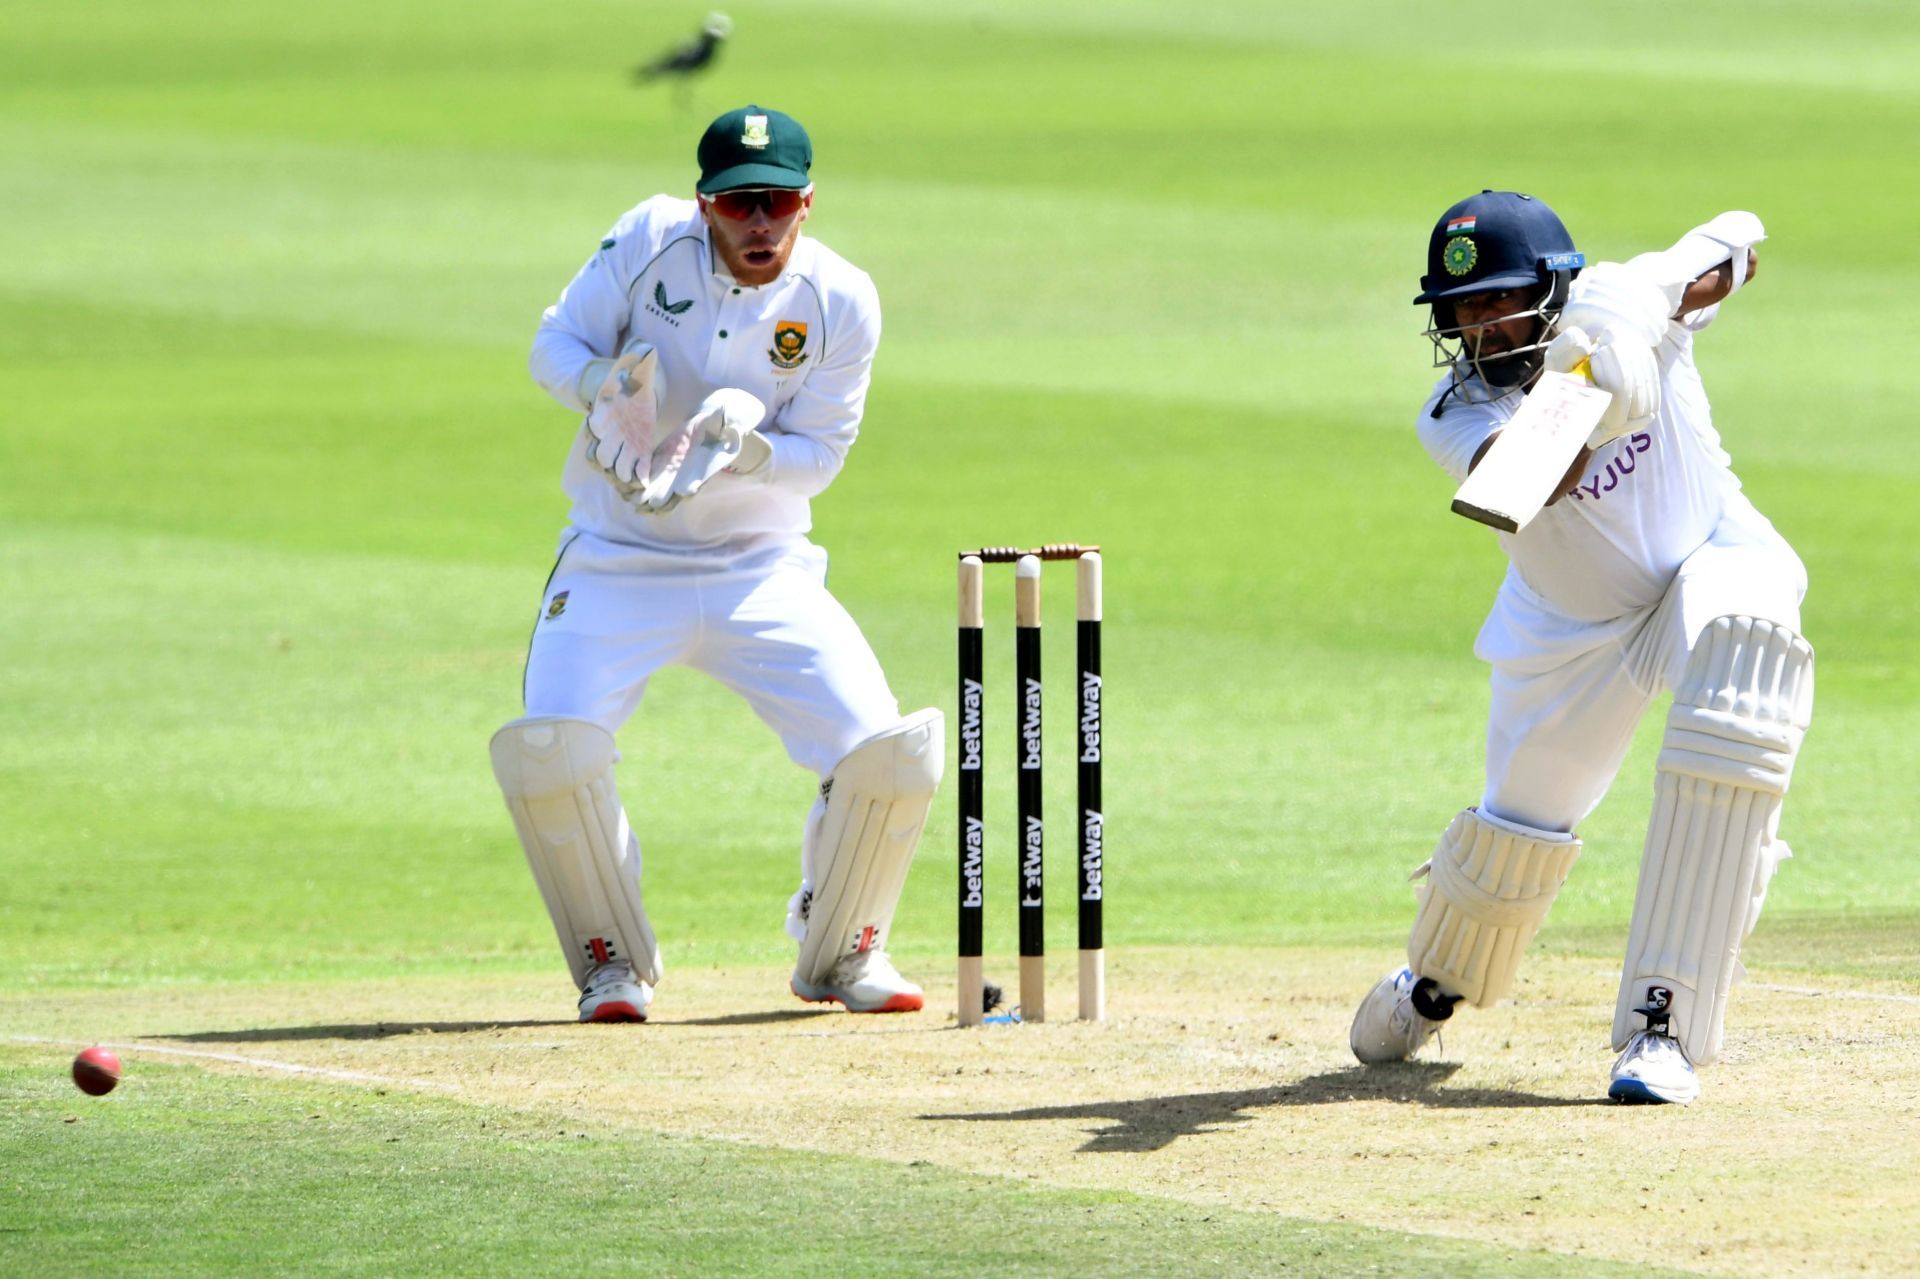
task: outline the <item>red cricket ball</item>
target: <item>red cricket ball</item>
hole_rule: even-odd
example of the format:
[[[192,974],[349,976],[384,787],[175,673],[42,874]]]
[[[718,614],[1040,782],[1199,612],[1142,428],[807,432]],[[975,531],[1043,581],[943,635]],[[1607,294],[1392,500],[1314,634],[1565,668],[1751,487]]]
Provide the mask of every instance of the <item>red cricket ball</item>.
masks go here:
[[[76,1085],[84,1092],[96,1096],[106,1095],[116,1087],[121,1077],[121,1064],[116,1054],[97,1045],[80,1052],[72,1063],[72,1076]]]

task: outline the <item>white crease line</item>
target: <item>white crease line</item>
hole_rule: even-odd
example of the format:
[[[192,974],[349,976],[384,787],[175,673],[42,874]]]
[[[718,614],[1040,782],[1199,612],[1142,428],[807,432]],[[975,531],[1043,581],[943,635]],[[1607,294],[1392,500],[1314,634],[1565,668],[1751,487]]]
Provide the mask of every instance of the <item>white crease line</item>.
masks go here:
[[[99,1046],[118,1052],[141,1054],[149,1053],[229,1063],[296,1074],[311,1075],[334,1080],[390,1086],[460,1092],[457,1087],[440,1081],[417,1079],[398,1079],[362,1072],[332,1069],[239,1054],[161,1046],[142,1042],[124,1043],[98,1043],[86,1040],[64,1040],[31,1036],[7,1035],[0,1038],[15,1043],[80,1048]]]
[[[1910,995],[1894,993],[1833,990],[1787,986],[1767,983],[1751,982],[1742,984],[1751,989],[1820,999],[1841,999],[1908,1004],[1920,1004],[1920,995]]]

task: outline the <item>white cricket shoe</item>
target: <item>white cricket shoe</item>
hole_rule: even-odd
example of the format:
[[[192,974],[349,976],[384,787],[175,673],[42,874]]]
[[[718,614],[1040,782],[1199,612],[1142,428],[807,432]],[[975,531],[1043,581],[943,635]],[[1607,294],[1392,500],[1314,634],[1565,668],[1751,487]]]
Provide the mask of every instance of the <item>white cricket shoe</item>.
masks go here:
[[[1635,1033],[1612,1068],[1608,1097],[1624,1103],[1660,1103],[1687,1104],[1698,1098],[1700,1089],[1695,1070],[1679,1042],[1659,1029],[1646,1029]]]
[[[652,989],[647,983],[635,979],[629,967],[621,963],[600,964],[591,971],[578,1004],[580,1022],[644,1022],[652,997]]]
[[[1363,999],[1350,1028],[1350,1046],[1357,1060],[1366,1065],[1408,1060],[1416,1054],[1451,1014],[1458,997],[1445,995],[1433,980],[1416,978],[1408,966],[1387,974]],[[1439,1014],[1433,1017],[1420,1010]]]
[[[869,1013],[919,1011],[924,1005],[923,989],[906,979],[897,971],[884,951],[872,950],[847,956],[838,961],[825,980],[817,984],[803,980],[796,972],[790,982],[790,988],[797,997],[806,1002],[838,1002],[850,1012]]]

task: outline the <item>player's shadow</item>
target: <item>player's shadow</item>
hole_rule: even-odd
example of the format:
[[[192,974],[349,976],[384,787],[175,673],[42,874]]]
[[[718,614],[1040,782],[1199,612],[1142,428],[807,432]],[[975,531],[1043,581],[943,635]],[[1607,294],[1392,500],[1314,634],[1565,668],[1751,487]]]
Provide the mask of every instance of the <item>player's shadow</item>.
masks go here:
[[[1367,1068],[1355,1067],[1263,1088],[1032,1108],[1013,1111],[921,1115],[921,1119],[966,1122],[996,1122],[1073,1119],[1110,1121],[1095,1131],[1079,1153],[1146,1152],[1164,1149],[1180,1137],[1200,1135],[1252,1120],[1254,1111],[1281,1106],[1313,1106],[1359,1101],[1386,1101],[1445,1109],[1485,1109],[1578,1107],[1612,1104],[1600,1099],[1549,1097],[1510,1088],[1446,1088],[1441,1085],[1460,1067],[1457,1063],[1412,1062]]]
[[[378,1022],[210,1031],[157,1035],[157,1039],[195,1043],[251,1043],[333,1039],[344,1040],[370,1040],[424,1033],[453,1034],[513,1029],[576,1026],[578,1021],[570,1019],[504,1020],[458,1022]]]
[[[156,1038],[188,1043],[256,1043],[315,1040],[373,1040],[417,1034],[456,1034],[531,1028],[577,1028],[581,1024],[573,1018],[556,1019],[504,1020],[453,1022],[377,1022],[209,1031],[161,1035]],[[702,1018],[681,1018],[653,1021],[642,1033],[655,1033],[676,1026],[735,1026],[785,1023],[835,1015],[836,1009],[779,1009]]]
[[[684,1026],[717,1027],[774,1024],[804,1021],[840,1015],[838,1008],[785,1008],[705,1017],[676,1018],[658,1023],[660,1027]]]

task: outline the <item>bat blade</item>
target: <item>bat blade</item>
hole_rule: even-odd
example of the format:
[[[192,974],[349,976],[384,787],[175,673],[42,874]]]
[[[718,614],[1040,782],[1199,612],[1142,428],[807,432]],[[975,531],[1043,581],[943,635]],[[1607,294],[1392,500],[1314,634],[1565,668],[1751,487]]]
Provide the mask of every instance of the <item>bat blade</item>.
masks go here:
[[[1521,531],[1544,507],[1610,403],[1611,396],[1576,373],[1543,372],[1513,417],[1506,423],[1481,460],[1455,494],[1450,507],[1455,513],[1510,533]]]

